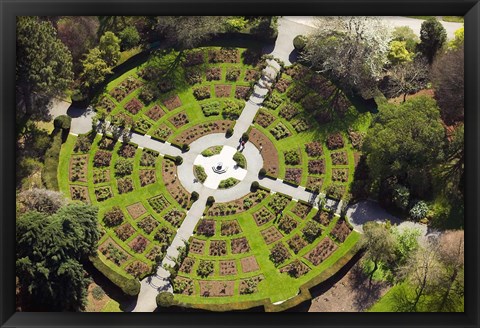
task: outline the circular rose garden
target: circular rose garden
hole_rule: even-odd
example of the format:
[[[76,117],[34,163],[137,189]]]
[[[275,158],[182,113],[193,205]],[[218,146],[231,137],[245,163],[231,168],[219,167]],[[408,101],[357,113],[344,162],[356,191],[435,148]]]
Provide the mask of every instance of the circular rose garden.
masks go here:
[[[312,194],[314,199],[320,194],[334,200],[347,199],[365,130],[370,122],[370,113],[360,113],[343,93],[324,77],[300,65],[282,68],[259,109],[245,131],[238,130],[243,111],[267,62],[254,51],[238,48],[200,48],[186,53],[181,65],[175,67],[177,79],[155,79],[163,71],[150,60],[112,80],[94,106],[106,123],[100,121],[97,132],[79,136],[70,135],[62,148],[59,176],[60,189],[73,199],[98,205],[103,235],[98,246],[98,258],[111,270],[125,279],[142,279],[156,272],[177,232],[186,219],[188,210],[197,202],[202,202],[203,213],[196,224],[185,251],[181,251],[171,279],[176,299],[186,305],[217,310],[248,308],[261,305],[272,309],[281,301],[287,307],[309,298],[308,289],[331,276],[354,255],[359,236],[345,220],[331,210],[296,195]],[[239,138],[245,132],[248,139],[243,150]],[[120,132],[125,127],[131,134]]]

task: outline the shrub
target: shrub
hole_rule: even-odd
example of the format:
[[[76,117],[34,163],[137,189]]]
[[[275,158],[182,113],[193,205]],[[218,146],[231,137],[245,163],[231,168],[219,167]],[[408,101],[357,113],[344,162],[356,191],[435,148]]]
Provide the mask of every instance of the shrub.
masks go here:
[[[55,128],[59,128],[65,130],[66,130],[70,129],[71,125],[71,117],[70,117],[66,115],[60,115],[54,119],[54,126]]]
[[[94,165],[95,167],[108,166],[110,165],[110,162],[112,155],[110,152],[100,150],[96,152],[94,158]]]
[[[270,258],[275,265],[277,265],[283,263],[284,261],[290,257],[288,251],[285,247],[281,242],[280,242],[273,247],[271,251]]]
[[[242,111],[242,107],[239,102],[229,101],[231,100],[226,100],[223,107],[222,116],[226,119],[234,120],[238,119]]]
[[[201,103],[201,107],[203,114],[207,117],[212,116],[219,115],[221,110],[221,104],[217,101],[214,101],[202,104]]]
[[[397,184],[394,188],[393,192],[392,199],[394,203],[398,208],[402,210],[406,210],[408,206],[409,202],[410,193],[409,189],[404,186],[400,185]]]
[[[191,199],[193,202],[197,201],[199,197],[199,193],[195,191],[194,190],[191,194]]]
[[[226,137],[230,137],[232,136],[234,131],[233,128],[231,128],[231,127],[227,129],[226,132]]]
[[[211,261],[209,261],[201,260],[199,265],[197,269],[197,274],[201,277],[206,277],[213,273],[214,269],[214,263]]]
[[[247,132],[244,132],[242,135],[242,141],[243,139],[246,143],[249,139],[249,136]]]
[[[52,144],[45,153],[45,160],[44,165],[42,171],[42,181],[46,188],[52,190],[58,190],[58,184],[57,171],[59,162],[59,158],[62,142],[62,136],[60,132],[54,135]]]
[[[260,177],[264,177],[265,176],[267,172],[265,168],[261,168],[259,171],[259,175]]]
[[[232,177],[221,181],[220,182],[218,188],[221,189],[227,189],[232,187],[238,183],[240,181]]]
[[[423,201],[419,201],[410,209],[409,213],[412,218],[416,220],[420,220],[426,217],[429,210],[428,205]]]
[[[294,47],[297,51],[301,51],[305,48],[307,40],[308,39],[304,36],[302,35],[298,35],[294,38],[293,43]]]
[[[135,296],[139,294],[140,290],[140,282],[136,279],[130,279],[123,276],[116,272],[101,261],[99,257],[95,256],[96,257],[90,257],[90,260],[95,267],[97,269],[114,284],[120,288],[126,295],[131,296]]]
[[[289,165],[296,165],[300,163],[300,155],[297,150],[289,150],[291,151],[287,151],[284,153],[285,159],[285,163]]]
[[[200,165],[195,165],[194,167],[194,171],[195,175],[199,181],[203,183],[206,180],[207,176],[207,175],[204,168]]]
[[[97,300],[101,300],[105,295],[105,293],[103,289],[99,286],[95,286],[92,291],[92,294],[93,298]]]
[[[156,297],[156,302],[158,307],[169,307],[174,305],[175,303],[174,297],[173,293],[169,292],[160,292]]]
[[[312,221],[308,221],[302,231],[304,235],[306,240],[310,243],[314,241],[321,233],[321,231],[320,226],[316,223]]]
[[[182,146],[182,151],[185,152],[189,151],[190,150],[190,146],[186,143],[183,143]]]
[[[210,88],[207,86],[203,86],[205,87],[201,87],[193,89],[193,93],[194,97],[198,100],[202,100],[205,99],[210,98]]]
[[[152,90],[152,89],[148,87],[143,87],[139,95],[139,99],[143,101],[145,104],[149,104],[151,102],[156,98],[155,94]]]
[[[132,173],[133,169],[133,161],[128,159],[120,158],[116,161],[115,166],[116,174],[120,176],[130,175]]]
[[[76,142],[74,150],[77,151],[84,152],[84,153],[89,151],[91,147],[91,141],[88,135],[79,135]]]
[[[344,141],[342,136],[341,133],[337,132],[338,133],[331,134],[328,136],[327,141],[327,145],[328,149],[332,150],[342,148],[344,147]]]
[[[130,49],[138,45],[140,41],[140,36],[137,30],[134,26],[127,26],[117,34],[121,40],[121,45],[123,49]]]
[[[104,216],[103,220],[106,226],[111,227],[120,225],[124,221],[124,217],[123,213],[119,207],[115,206],[110,210],[105,213]]]
[[[251,191],[254,192],[258,190],[259,186],[260,186],[258,181],[253,181],[251,185]]]
[[[209,196],[207,199],[206,205],[207,204],[209,206],[210,206],[215,202],[215,198],[213,196]]]
[[[240,167],[245,169],[247,165],[245,156],[241,153],[237,151],[234,155],[233,158],[233,159],[237,164]]]
[[[178,156],[175,157],[175,164],[178,166],[182,164],[183,163],[183,159],[182,157],[178,155]]]
[[[238,78],[240,74],[240,69],[232,67],[228,67],[230,68],[227,68],[226,76],[226,80],[229,81],[237,81]]]

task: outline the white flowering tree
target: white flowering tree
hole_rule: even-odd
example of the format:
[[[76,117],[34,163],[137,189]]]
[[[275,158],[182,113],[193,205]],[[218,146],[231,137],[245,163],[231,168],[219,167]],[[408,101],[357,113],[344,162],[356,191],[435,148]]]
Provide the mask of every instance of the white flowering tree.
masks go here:
[[[366,98],[372,96],[385,64],[388,63],[389,42],[391,38],[390,30],[383,21],[375,17],[359,16],[332,16],[328,17],[318,17],[315,30],[310,34],[302,57],[312,65],[314,69],[329,74],[346,89],[359,93]]]

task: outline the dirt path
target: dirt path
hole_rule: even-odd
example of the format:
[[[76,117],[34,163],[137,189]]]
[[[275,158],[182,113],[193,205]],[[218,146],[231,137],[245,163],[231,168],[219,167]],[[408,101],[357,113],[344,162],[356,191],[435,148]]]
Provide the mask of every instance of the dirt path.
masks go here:
[[[391,288],[386,282],[372,282],[372,286],[369,287],[368,277],[361,271],[358,261],[347,274],[327,291],[319,296],[313,299],[308,312],[362,312],[366,310],[370,307]]]

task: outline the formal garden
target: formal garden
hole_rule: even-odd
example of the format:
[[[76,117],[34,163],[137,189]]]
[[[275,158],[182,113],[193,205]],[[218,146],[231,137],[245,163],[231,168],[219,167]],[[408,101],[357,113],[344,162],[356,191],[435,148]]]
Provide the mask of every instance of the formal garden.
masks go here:
[[[324,273],[346,254],[351,257],[359,235],[333,210],[281,194],[262,187],[262,179],[271,179],[336,200],[348,200],[349,188],[363,138],[370,122],[370,113],[360,113],[333,83],[302,65],[283,67],[283,62],[277,76],[267,88],[268,93],[247,132],[248,139],[261,153],[264,165],[259,173],[259,188],[238,199],[225,203],[208,204],[188,243],[188,249],[181,251],[171,274],[172,287],[178,301],[188,304],[217,303],[230,304],[269,299],[272,303],[295,297],[301,286],[318,277],[328,278]],[[184,165],[181,158],[140,146],[132,141],[132,134],[150,136],[152,141],[169,145],[187,154],[191,143],[203,136],[214,133],[223,133],[226,139],[233,134],[236,122],[267,64],[267,58],[254,49],[209,47],[189,50],[178,65],[171,62],[178,58],[178,53],[167,53],[151,59],[111,81],[96,102],[97,119],[93,123],[97,132],[76,136],[70,134],[60,154],[59,175],[59,188],[76,200],[99,205],[99,221],[102,227],[102,236],[98,244],[98,257],[109,270],[122,277],[121,281],[144,278],[156,272],[188,211],[198,197],[186,190],[177,176],[177,165]],[[218,145],[204,150],[201,155],[207,157],[218,155],[222,150],[222,140]],[[207,176],[203,167],[197,165],[192,168],[196,177],[203,183]],[[237,151],[233,160],[248,171],[248,160]],[[230,178],[220,182],[219,188],[235,188],[238,180]],[[158,79],[166,68],[174,70],[173,79]]]

